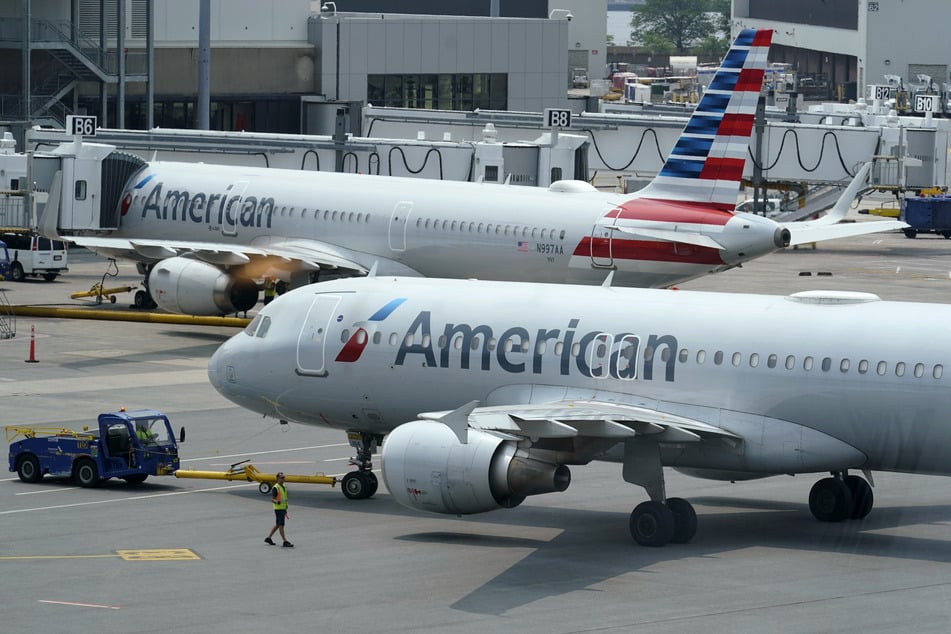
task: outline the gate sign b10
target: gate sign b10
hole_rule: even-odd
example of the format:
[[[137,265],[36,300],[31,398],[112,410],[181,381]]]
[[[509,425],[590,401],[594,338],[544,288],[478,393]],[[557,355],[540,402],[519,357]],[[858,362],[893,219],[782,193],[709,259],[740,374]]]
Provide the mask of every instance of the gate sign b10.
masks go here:
[[[930,112],[934,113],[939,111],[940,107],[940,97],[937,95],[920,95],[915,95],[914,110],[917,112]]]
[[[543,127],[550,128],[570,128],[571,124],[571,117],[572,113],[570,109],[564,109],[546,108],[544,111],[544,122]]]
[[[76,136],[96,136],[97,116],[90,116],[68,115],[66,123],[66,130],[68,134]]]

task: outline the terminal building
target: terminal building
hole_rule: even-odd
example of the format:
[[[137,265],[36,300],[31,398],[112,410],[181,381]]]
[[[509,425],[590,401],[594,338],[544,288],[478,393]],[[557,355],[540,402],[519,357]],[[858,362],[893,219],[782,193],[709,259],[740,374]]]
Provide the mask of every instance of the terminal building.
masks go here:
[[[584,65],[589,76],[603,74],[606,0],[469,0],[450,3],[398,0],[315,2],[308,0],[210,0],[210,129],[282,132],[328,132],[319,115],[322,103],[464,110],[485,109],[532,111],[565,105],[572,68]],[[0,4],[0,67],[23,70],[0,76],[0,121],[30,121],[62,127],[66,114],[96,114],[101,126],[143,129],[151,127],[196,128],[196,106],[199,81],[199,3],[194,0],[25,0]],[[22,51],[29,49],[29,64],[23,64]]]

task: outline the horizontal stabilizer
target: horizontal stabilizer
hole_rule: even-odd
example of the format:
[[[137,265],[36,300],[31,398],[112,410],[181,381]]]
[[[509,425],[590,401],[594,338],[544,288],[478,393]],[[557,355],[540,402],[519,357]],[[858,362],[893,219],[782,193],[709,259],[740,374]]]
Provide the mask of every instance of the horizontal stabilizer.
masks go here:
[[[790,245],[794,246],[808,243],[856,236],[895,230],[900,230],[908,227],[907,223],[895,220],[884,220],[880,221],[873,221],[832,225],[804,227],[796,227],[796,223],[790,223],[785,226],[791,230]]]

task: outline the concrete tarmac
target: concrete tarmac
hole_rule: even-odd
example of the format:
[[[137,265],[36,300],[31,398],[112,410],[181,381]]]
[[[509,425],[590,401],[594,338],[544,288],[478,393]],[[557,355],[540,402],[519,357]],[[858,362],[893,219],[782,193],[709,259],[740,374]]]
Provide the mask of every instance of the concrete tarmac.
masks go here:
[[[628,532],[628,515],[646,493],[622,480],[619,465],[598,463],[573,469],[573,484],[565,493],[531,497],[519,508],[463,518],[422,515],[397,506],[383,486],[372,500],[348,501],[336,487],[289,486],[291,550],[263,543],[273,519],[269,500],[253,484],[154,477],[138,487],[111,481],[96,489],[81,489],[63,480],[24,485],[12,472],[0,478],[0,630],[46,632],[433,632],[834,632],[947,631],[951,625],[951,481],[943,478],[875,473],[875,508],[865,521],[823,525],[812,518],[806,500],[816,476],[781,477],[735,484],[699,480],[668,472],[668,492],[692,500],[700,520],[693,543],[656,549],[635,546]],[[207,382],[206,359],[234,328],[20,318],[15,339],[0,341],[0,397],[3,424],[55,424],[75,428],[94,423],[97,413],[122,407],[161,409],[188,432],[182,451],[184,468],[221,470],[246,458],[268,472],[345,474],[351,450],[341,432],[265,420],[222,399]],[[947,303],[951,297],[951,241],[928,234],[913,240],[890,233],[776,253],[738,269],[681,285],[685,289],[746,291],[779,294],[822,288],[875,292],[884,298]],[[68,293],[86,289],[106,271],[101,259],[74,254],[70,273],[53,282],[0,283],[12,304],[78,305]],[[133,268],[121,264],[118,284],[137,282]],[[881,332],[916,327],[911,314],[908,323],[880,324]],[[30,326],[35,326],[35,363],[28,363]],[[128,294],[117,299],[116,311],[132,301]]]

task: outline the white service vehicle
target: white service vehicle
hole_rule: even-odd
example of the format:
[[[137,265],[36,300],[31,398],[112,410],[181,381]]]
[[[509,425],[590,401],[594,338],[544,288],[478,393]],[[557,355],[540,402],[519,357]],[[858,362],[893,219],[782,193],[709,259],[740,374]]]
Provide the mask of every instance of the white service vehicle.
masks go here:
[[[66,243],[58,240],[54,240],[34,234],[23,232],[0,233],[0,240],[6,243],[9,252],[12,281],[21,282],[28,276],[41,276],[47,281],[52,281],[60,274],[68,271],[68,257]]]

